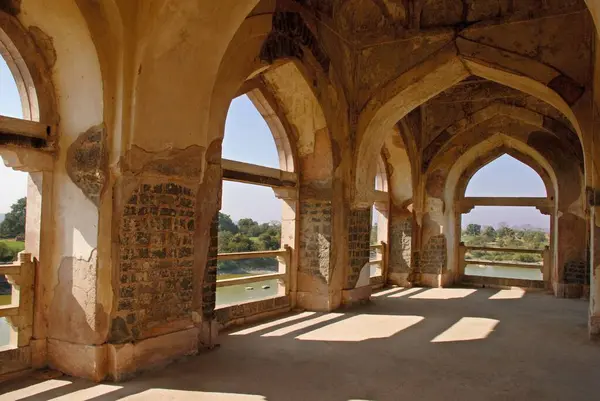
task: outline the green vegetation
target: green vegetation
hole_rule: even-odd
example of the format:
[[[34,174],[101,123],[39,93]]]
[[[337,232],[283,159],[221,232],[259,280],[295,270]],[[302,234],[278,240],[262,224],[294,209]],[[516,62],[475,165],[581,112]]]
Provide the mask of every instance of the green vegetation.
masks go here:
[[[11,206],[11,212],[7,213],[4,219],[0,225],[0,238],[7,239],[7,238],[18,239],[24,239],[25,229],[26,202],[26,198],[21,198],[16,203]]]
[[[548,245],[549,241],[548,235],[544,231],[537,229],[522,229],[512,228],[502,223],[497,230],[490,226],[483,227],[477,224],[469,224],[462,233],[462,241],[468,246],[476,246],[502,248],[531,249],[537,249],[542,250]],[[467,254],[467,259],[472,259],[496,261],[511,261],[531,263],[537,262],[541,262],[541,256],[536,254],[479,251],[472,251]]]
[[[11,206],[11,212],[7,213],[4,219],[0,224],[0,248],[0,263],[6,263],[14,261],[17,257],[18,253],[24,250],[25,223],[26,203],[26,198],[21,198],[16,203]]]
[[[261,251],[276,250],[280,249],[281,245],[281,226],[279,222],[264,223],[260,224],[250,218],[240,219],[236,225],[228,214],[219,213],[218,253],[231,253]],[[272,272],[276,272],[278,268],[278,263],[276,258],[262,258],[233,261],[227,261],[219,262],[217,270],[220,279],[238,277],[244,276],[250,274],[258,274]]]
[[[23,241],[9,240],[0,240],[0,263],[7,263],[16,260],[18,253],[24,250],[25,245]]]

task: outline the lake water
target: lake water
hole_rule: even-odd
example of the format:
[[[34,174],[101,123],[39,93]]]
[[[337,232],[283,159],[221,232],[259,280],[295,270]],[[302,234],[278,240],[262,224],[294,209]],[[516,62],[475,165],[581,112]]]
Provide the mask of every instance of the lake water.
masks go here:
[[[483,265],[467,265],[465,269],[465,275],[502,278],[508,278],[532,280],[543,280],[543,273],[538,269],[529,268],[509,267],[489,266]]]
[[[252,301],[256,301],[284,294],[279,294],[279,280],[275,279],[271,279],[248,284],[239,285],[227,287],[218,288],[216,295],[216,306],[221,307],[227,305]]]

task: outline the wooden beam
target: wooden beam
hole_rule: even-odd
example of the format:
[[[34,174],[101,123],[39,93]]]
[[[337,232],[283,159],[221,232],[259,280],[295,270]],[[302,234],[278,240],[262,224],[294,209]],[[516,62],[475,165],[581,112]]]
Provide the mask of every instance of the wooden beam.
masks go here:
[[[285,257],[289,251],[285,250],[277,250],[275,251],[267,251],[249,252],[227,253],[218,254],[217,257],[218,261],[231,261],[249,259],[266,258]]]
[[[0,275],[19,275],[20,273],[21,268],[20,264],[8,264],[6,265],[0,265]]]
[[[545,208],[553,206],[553,201],[545,197],[466,197],[460,201],[461,205],[469,207],[482,206],[507,206],[530,207],[545,207]]]
[[[48,125],[33,121],[13,118],[4,116],[0,116],[0,133],[4,134],[22,136],[33,138],[43,139],[45,140],[51,133],[51,127]]]
[[[4,306],[0,307],[0,318],[5,317],[18,316],[19,314],[19,307],[8,305],[9,306]]]
[[[237,182],[246,183],[271,187],[295,187],[297,182],[297,174],[290,172],[252,164],[224,159],[222,161],[223,179]]]
[[[467,251],[484,251],[497,252],[518,253],[539,254],[543,254],[545,250],[526,249],[512,248],[499,248],[480,246],[465,246]]]
[[[477,260],[465,259],[465,263],[468,265],[477,265],[492,266],[511,267],[528,268],[532,268],[539,269],[543,267],[542,263],[538,264],[530,263],[506,262],[497,261]]]
[[[252,275],[252,276],[219,280],[217,279],[217,288],[227,287],[231,286],[249,284],[261,281],[274,279],[287,280],[287,273],[274,273],[272,274]]]

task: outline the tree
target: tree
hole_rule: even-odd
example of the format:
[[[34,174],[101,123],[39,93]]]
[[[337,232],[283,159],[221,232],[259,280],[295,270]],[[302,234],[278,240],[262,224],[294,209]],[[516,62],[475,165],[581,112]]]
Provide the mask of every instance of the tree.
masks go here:
[[[472,236],[477,236],[481,234],[481,225],[477,224],[469,224],[466,229],[466,234]]]
[[[0,238],[14,238],[19,236],[24,237],[25,233],[26,198],[21,198],[16,203],[11,206],[11,211],[5,215],[4,219],[0,225]]]
[[[482,235],[489,241],[494,241],[496,238],[496,234],[497,236],[496,230],[491,226],[486,226],[483,230]]]
[[[219,232],[224,231],[231,232],[229,233],[235,234],[239,231],[237,226],[233,221],[229,215],[219,212],[218,219],[219,228]]]

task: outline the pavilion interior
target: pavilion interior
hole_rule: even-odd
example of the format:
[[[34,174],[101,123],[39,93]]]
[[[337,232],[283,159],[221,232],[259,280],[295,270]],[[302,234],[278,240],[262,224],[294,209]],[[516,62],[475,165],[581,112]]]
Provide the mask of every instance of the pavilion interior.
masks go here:
[[[0,51],[17,83],[24,118],[0,117],[0,156],[8,167],[28,173],[25,249],[17,262],[0,268],[13,287],[12,304],[0,308],[11,329],[11,344],[0,347],[0,399],[147,399],[399,399],[410,394],[414,399],[598,399],[600,355],[600,213],[600,174],[596,161],[596,128],[600,128],[600,60],[596,54],[600,24],[600,1],[586,0],[0,0]],[[268,187],[282,204],[281,248],[248,256],[277,258],[278,270],[262,278],[278,280],[277,294],[263,299],[217,306],[220,289],[257,282],[256,276],[219,280],[218,263],[244,257],[219,253],[219,222],[224,180]],[[479,206],[533,207],[549,218],[548,247],[538,251],[540,280],[471,276],[465,272],[467,247],[461,240],[461,216]],[[232,100],[245,94],[265,121],[275,142],[280,167],[267,167],[221,157],[225,123]],[[465,191],[476,172],[505,154],[515,158],[539,174],[547,194],[541,197],[471,197]],[[378,244],[370,242],[376,214]],[[374,253],[379,274],[371,274]]]

